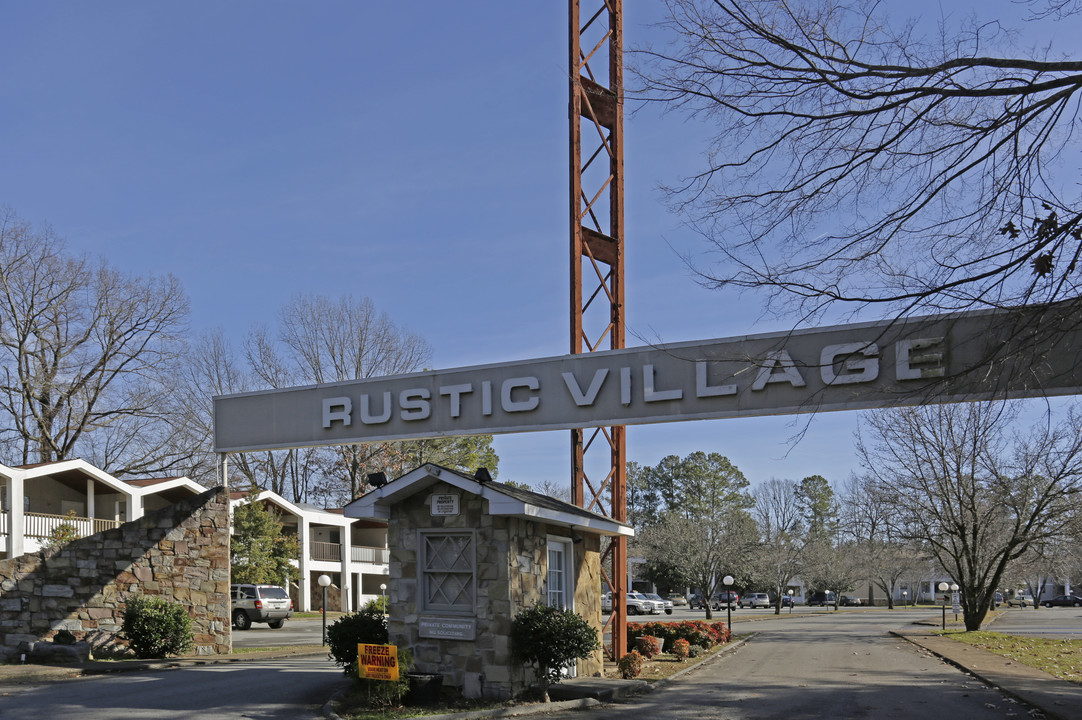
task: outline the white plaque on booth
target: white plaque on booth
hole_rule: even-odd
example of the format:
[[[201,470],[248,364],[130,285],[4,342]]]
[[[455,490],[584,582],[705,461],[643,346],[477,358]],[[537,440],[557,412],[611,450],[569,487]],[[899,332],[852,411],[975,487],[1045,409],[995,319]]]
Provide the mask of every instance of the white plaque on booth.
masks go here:
[[[460,514],[460,494],[435,494],[431,496],[431,516],[456,516]]]
[[[426,638],[472,641],[476,639],[476,620],[472,618],[455,618],[421,617],[419,621],[419,637]]]

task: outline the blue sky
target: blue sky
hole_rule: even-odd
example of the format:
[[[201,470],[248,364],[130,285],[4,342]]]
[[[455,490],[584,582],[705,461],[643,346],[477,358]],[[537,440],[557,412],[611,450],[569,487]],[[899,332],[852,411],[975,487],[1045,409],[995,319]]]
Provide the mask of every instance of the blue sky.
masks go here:
[[[73,250],[102,256],[131,273],[173,273],[191,295],[193,330],[221,327],[238,346],[253,323],[273,325],[276,310],[295,293],[368,296],[394,319],[433,344],[437,369],[563,354],[568,351],[567,7],[565,2],[351,2],[77,2],[13,0],[0,7],[0,201],[34,224],[48,222]],[[648,108],[627,116],[627,344],[700,339],[788,329],[787,322],[763,318],[755,296],[724,296],[696,286],[674,249],[703,249],[666,209],[657,186],[695,171],[707,129]],[[857,467],[852,447],[855,414],[820,415],[794,448],[786,441],[804,426],[801,418],[770,418],[673,424],[629,429],[628,459],[653,465],[664,456],[702,450],[726,454],[753,481],[820,474],[839,484]],[[569,482],[568,433],[559,432],[498,437],[502,480]],[[628,0],[624,25],[629,47],[656,37],[656,4]]]

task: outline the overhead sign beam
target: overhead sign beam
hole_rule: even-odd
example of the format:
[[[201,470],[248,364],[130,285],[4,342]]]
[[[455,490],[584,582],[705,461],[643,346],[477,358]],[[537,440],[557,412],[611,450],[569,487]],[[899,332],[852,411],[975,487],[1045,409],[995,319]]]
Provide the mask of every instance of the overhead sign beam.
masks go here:
[[[828,327],[809,330],[617,350],[216,397],[214,401],[215,451],[226,452],[477,434],[490,434],[871,408],[1004,397],[1077,395],[1082,387],[1082,314],[1076,305],[1057,305]]]

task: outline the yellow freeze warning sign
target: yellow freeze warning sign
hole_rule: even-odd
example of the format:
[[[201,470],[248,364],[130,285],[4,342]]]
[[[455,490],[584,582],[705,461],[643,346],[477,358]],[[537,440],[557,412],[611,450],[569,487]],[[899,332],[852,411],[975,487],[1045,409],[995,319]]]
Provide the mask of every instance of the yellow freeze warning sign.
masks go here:
[[[399,681],[399,672],[397,654],[397,646],[391,645],[358,644],[358,668],[359,678],[366,679],[394,681]]]

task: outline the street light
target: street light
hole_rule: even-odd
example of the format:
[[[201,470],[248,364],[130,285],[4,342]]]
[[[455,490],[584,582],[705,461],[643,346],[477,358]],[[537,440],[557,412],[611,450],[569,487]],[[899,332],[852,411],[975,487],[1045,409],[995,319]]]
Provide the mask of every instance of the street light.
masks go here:
[[[793,600],[794,590],[790,588],[788,591],[789,601],[789,614],[793,613],[792,612],[793,606]]]
[[[938,587],[939,591],[944,594],[944,598],[942,608],[942,629],[945,630],[945,614],[946,602],[947,598],[946,595],[946,591],[950,588],[946,582],[939,582]]]
[[[903,599],[903,607],[907,609],[907,597],[908,593],[906,589],[902,591]]]
[[[327,621],[326,617],[327,609],[327,588],[330,584],[331,580],[329,576],[325,574],[321,574],[318,578],[318,583],[323,589],[322,616],[323,631],[322,632],[322,642],[324,646],[327,644]]]
[[[386,591],[387,585],[384,583],[380,585],[382,601],[382,606],[383,612],[385,616],[388,614],[388,610],[386,596]]]
[[[731,634],[731,610],[732,600],[729,588],[734,582],[734,578],[730,575],[725,575],[722,581],[726,589],[727,626]]]
[[[952,594],[952,609],[957,606],[955,602],[955,598],[959,589],[959,587],[956,583],[952,583],[950,587]],[[958,617],[957,611],[954,610],[955,620],[957,623]]]

